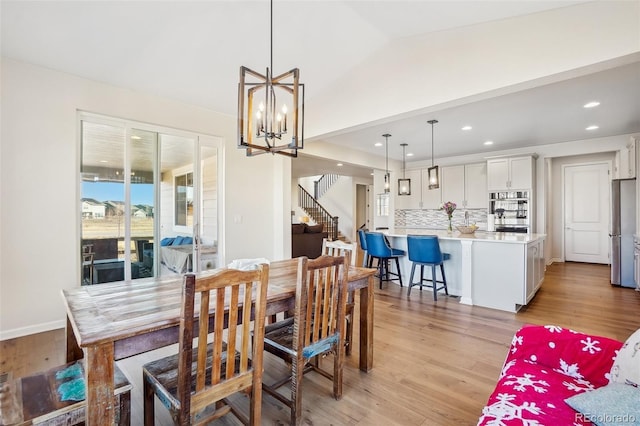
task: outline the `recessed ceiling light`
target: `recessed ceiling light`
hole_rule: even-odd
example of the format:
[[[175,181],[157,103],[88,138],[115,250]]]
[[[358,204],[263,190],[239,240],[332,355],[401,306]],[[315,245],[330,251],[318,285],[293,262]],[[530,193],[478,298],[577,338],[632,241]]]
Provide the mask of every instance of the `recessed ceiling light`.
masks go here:
[[[463,131],[467,131],[472,129],[472,126],[466,125],[463,127],[462,128]]]
[[[406,156],[409,157],[413,156],[415,154],[411,153],[407,153]]]
[[[131,139],[136,140],[140,140],[141,138],[141,137],[136,135],[132,135],[131,138]]]
[[[490,141],[486,141],[482,144],[487,145],[493,145],[494,142],[489,140]]]
[[[600,102],[596,101],[592,101],[587,103],[582,107],[587,108],[592,108],[600,105]]]
[[[374,173],[372,172],[369,174],[372,176],[374,176]]]
[[[374,146],[379,147],[383,146],[382,145],[382,143],[378,142],[374,144]]]
[[[585,128],[589,131],[596,130],[600,127],[596,125],[591,125]]]
[[[103,163],[108,163],[108,160],[101,160],[98,162]]]
[[[338,168],[339,167],[342,167],[343,165],[343,163],[337,163]]]

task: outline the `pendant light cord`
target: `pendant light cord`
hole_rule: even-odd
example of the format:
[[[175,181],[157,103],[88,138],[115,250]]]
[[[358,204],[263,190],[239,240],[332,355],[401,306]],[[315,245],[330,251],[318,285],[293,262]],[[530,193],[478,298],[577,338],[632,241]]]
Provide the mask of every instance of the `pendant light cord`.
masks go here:
[[[431,123],[432,131],[432,139],[431,143],[432,147],[432,168],[434,165],[434,123]]]

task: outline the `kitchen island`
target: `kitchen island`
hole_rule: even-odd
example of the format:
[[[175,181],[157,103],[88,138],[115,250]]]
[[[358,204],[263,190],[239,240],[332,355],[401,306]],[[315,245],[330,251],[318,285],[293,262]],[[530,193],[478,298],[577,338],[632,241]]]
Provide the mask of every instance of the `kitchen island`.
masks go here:
[[[419,228],[397,228],[384,231],[393,247],[407,251],[407,235],[437,235],[440,240],[441,251],[451,254],[451,259],[444,262],[449,294],[460,297],[460,303],[487,307],[512,312],[516,312],[530,301],[540,287],[544,278],[545,265],[543,245],[545,234],[508,233],[477,231],[472,234],[461,234],[460,232]],[[404,283],[408,285],[412,265],[407,255],[399,260]],[[420,291],[412,290],[412,297]],[[425,271],[425,276],[430,276],[430,271]],[[414,277],[414,281],[418,281],[419,277]]]

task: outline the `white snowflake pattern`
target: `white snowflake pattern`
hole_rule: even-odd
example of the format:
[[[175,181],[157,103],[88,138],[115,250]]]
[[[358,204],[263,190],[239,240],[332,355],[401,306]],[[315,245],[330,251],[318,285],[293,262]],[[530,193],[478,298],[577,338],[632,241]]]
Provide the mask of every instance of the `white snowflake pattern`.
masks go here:
[[[517,351],[517,347],[515,346],[520,345],[520,347],[523,343],[523,336],[516,334],[515,334],[512,340],[511,347],[511,352],[512,354],[516,352]]]
[[[580,340],[580,341],[584,346],[582,350],[584,352],[588,352],[593,355],[594,353],[602,351],[600,350],[602,349],[596,346],[600,343],[598,340],[592,340],[590,336],[588,336],[584,339]]]
[[[543,326],[551,333],[557,332],[559,333],[563,330],[562,327],[550,325],[545,325],[547,326]]]
[[[498,378],[503,378],[506,374],[509,369],[514,365],[515,365],[516,361],[515,360],[511,360],[503,366],[503,369],[501,370],[500,377]]]
[[[548,381],[540,380],[534,380],[535,375],[527,374],[526,373],[521,377],[519,377],[512,375],[507,376],[507,379],[512,379],[504,382],[505,385],[513,385],[514,390],[522,392],[526,391],[528,386],[532,389],[537,393],[545,393],[548,391],[543,386],[549,387]]]
[[[586,391],[594,390],[595,388],[589,381],[580,379],[575,382],[576,383],[570,382],[563,382],[563,384],[568,390],[576,392],[576,393]]]
[[[521,405],[517,405],[512,402],[516,397],[506,393],[501,393],[497,395],[497,401],[490,405],[483,408],[483,414],[480,419],[480,423],[486,419],[486,425],[493,426],[501,426],[506,425],[506,422],[515,419],[520,420],[523,426],[538,426],[542,424],[534,419],[527,419],[523,418],[524,412],[537,416],[541,414],[546,414],[534,403],[525,402]],[[488,419],[493,418],[492,421]]]
[[[573,364],[569,364],[562,359],[560,359],[560,369],[554,369],[554,371],[558,372],[565,375],[579,379],[583,379],[583,375],[579,373],[579,367],[577,363]]]

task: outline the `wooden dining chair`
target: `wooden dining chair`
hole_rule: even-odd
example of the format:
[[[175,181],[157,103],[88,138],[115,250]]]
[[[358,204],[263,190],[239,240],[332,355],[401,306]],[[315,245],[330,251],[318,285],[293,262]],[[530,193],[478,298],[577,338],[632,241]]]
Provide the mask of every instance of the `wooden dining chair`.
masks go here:
[[[339,240],[331,241],[324,237],[322,247],[322,254],[332,256],[345,256],[348,252],[350,255],[350,266],[355,266],[356,262],[357,247],[355,243],[349,243]],[[345,340],[346,349],[345,354],[346,356],[350,356],[352,352],[353,340],[354,308],[355,309],[354,291],[349,291],[347,297],[345,317],[346,321]]]
[[[269,267],[262,263],[256,270],[244,271],[232,269],[223,269],[211,275],[196,278],[194,274],[186,274],[183,281],[179,334],[179,348],[177,354],[143,365],[144,391],[144,425],[154,425],[154,395],[166,406],[177,425],[205,424],[232,411],[244,424],[260,425],[261,417],[264,326]],[[225,398],[241,390],[251,394],[249,419]],[[255,319],[253,341],[250,327],[253,306]],[[193,347],[194,336],[198,338],[199,347]],[[211,315],[211,304],[216,311]]]
[[[343,340],[345,325],[345,310],[347,286],[347,277],[350,259],[348,253],[343,257],[321,256],[310,261],[307,257],[298,257],[298,266],[294,317],[266,326],[264,341],[264,350],[281,358],[290,366],[290,374],[272,384],[263,383],[263,390],[290,408],[291,412],[290,425],[300,425],[302,418],[302,382],[303,374],[313,370],[333,381],[333,397],[339,400],[342,396],[343,369],[345,346]],[[311,362],[314,358],[330,353],[334,353],[333,372],[327,372]],[[278,392],[277,389],[287,383],[291,384],[290,398]]]

